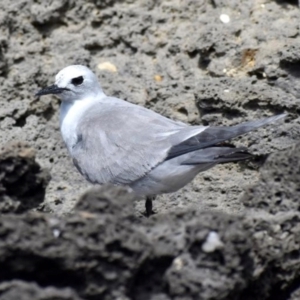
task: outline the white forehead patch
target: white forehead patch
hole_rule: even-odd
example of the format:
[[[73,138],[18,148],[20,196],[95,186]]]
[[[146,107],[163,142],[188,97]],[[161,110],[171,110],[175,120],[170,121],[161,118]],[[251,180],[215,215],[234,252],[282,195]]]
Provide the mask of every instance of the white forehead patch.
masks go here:
[[[57,83],[62,80],[63,76],[64,76],[61,71],[55,76],[55,83]]]
[[[79,65],[71,65],[61,70],[55,77],[55,84],[57,84],[59,86],[65,86],[69,83],[72,78],[75,78],[81,76],[85,77],[90,76],[88,75],[93,73],[87,68],[87,67]]]

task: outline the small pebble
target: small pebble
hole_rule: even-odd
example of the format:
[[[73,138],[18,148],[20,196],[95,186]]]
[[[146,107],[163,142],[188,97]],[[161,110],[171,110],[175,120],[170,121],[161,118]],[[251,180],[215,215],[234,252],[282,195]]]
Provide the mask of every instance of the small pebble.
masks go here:
[[[163,78],[162,77],[161,75],[155,75],[154,78],[156,82],[161,82]]]
[[[115,65],[109,62],[104,62],[102,63],[101,63],[97,65],[98,69],[103,70],[104,70],[115,73],[117,72],[117,69]]]
[[[202,248],[203,251],[209,253],[214,252],[215,250],[223,248],[224,246],[223,242],[221,241],[219,236],[217,232],[211,231],[208,235],[205,242],[203,243]]]
[[[182,269],[183,265],[183,262],[181,258],[178,257],[174,259],[173,263],[176,270],[178,270]]]
[[[57,238],[60,236],[60,231],[58,229],[54,229],[53,232],[54,237]]]
[[[230,22],[230,17],[226,14],[221,14],[220,17],[221,22],[225,23],[225,24]]]

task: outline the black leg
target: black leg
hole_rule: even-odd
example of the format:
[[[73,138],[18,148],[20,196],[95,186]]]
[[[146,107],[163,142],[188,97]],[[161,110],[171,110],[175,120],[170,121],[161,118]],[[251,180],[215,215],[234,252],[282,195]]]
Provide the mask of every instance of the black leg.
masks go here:
[[[153,205],[152,201],[157,197],[155,196],[148,196],[146,197],[145,206],[145,210],[146,208],[145,214],[148,218],[149,217],[154,214],[156,213],[153,210]]]

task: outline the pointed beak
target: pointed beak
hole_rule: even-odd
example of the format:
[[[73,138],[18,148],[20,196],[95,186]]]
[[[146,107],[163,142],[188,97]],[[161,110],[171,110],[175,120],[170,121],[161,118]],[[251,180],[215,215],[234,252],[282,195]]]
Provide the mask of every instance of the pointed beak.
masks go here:
[[[34,95],[38,97],[39,96],[51,94],[60,94],[64,91],[68,91],[70,89],[65,88],[61,88],[56,85],[52,85],[50,86],[45,88],[37,92],[37,93]]]

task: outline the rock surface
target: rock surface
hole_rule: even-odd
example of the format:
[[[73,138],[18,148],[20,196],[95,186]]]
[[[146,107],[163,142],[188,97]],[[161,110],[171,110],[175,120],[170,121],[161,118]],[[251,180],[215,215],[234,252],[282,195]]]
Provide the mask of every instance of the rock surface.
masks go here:
[[[37,152],[37,158],[42,166],[50,169],[52,178],[46,194],[45,210],[66,213],[72,209],[79,195],[89,186],[76,171],[69,158],[59,133],[59,101],[53,97],[34,98],[34,93],[41,88],[53,83],[55,74],[64,66],[77,63],[86,64],[96,72],[106,93],[150,108],[169,117],[194,124],[228,125],[285,111],[291,115],[284,123],[276,124],[247,135],[237,142],[250,147],[251,151],[260,155],[286,148],[300,137],[298,93],[299,89],[299,10],[295,1],[200,1],[196,0],[182,1],[130,1],[30,1],[20,0],[12,2],[1,1],[0,82],[1,101],[0,138],[3,144],[10,140],[27,141]],[[182,190],[174,194],[160,197],[155,205],[161,213],[187,206],[193,209],[208,209],[216,207],[224,210],[239,211],[243,208],[238,199],[246,186],[256,181],[258,164],[226,165],[220,166],[208,171]],[[220,19],[221,14],[229,16],[230,21],[225,24]],[[137,203],[137,208],[141,213],[144,203]]]
[[[68,289],[58,289],[50,287],[44,288],[39,287],[36,283],[27,283],[22,281],[14,280],[10,282],[4,282],[0,284],[0,300],[11,300],[15,299],[26,300],[34,300],[32,299],[39,300],[82,300],[72,290]]]
[[[21,143],[12,143],[0,149],[0,212],[3,213],[13,212],[20,213],[30,209],[37,208],[44,200],[47,185],[50,179],[49,172],[41,169],[39,165],[35,160],[35,154],[33,149]]]
[[[300,282],[299,158],[300,118],[299,100],[300,82],[299,2],[295,0],[284,1],[190,0],[148,1],[142,0],[48,1],[2,0],[0,4],[0,133],[1,149],[0,158],[0,209],[2,214],[0,220],[0,299],[139,299],[143,300],[184,299],[298,299]],[[34,98],[34,93],[42,87],[52,84],[56,73],[64,66],[78,63],[88,65],[96,72],[106,93],[152,109],[166,116],[192,124],[229,125],[286,111],[289,116],[284,120],[230,142],[236,145],[246,145],[258,158],[248,162],[218,166],[200,175],[190,184],[177,193],[161,196],[153,203],[158,214],[148,220],[142,217],[144,202],[134,200],[126,190],[105,187],[85,193],[77,203],[79,196],[89,187],[72,165],[59,133],[59,101],[52,97]],[[20,145],[9,148],[6,144],[11,141],[24,142],[36,152],[36,163],[29,147]],[[43,194],[49,178],[46,169],[50,170],[52,180]]]

